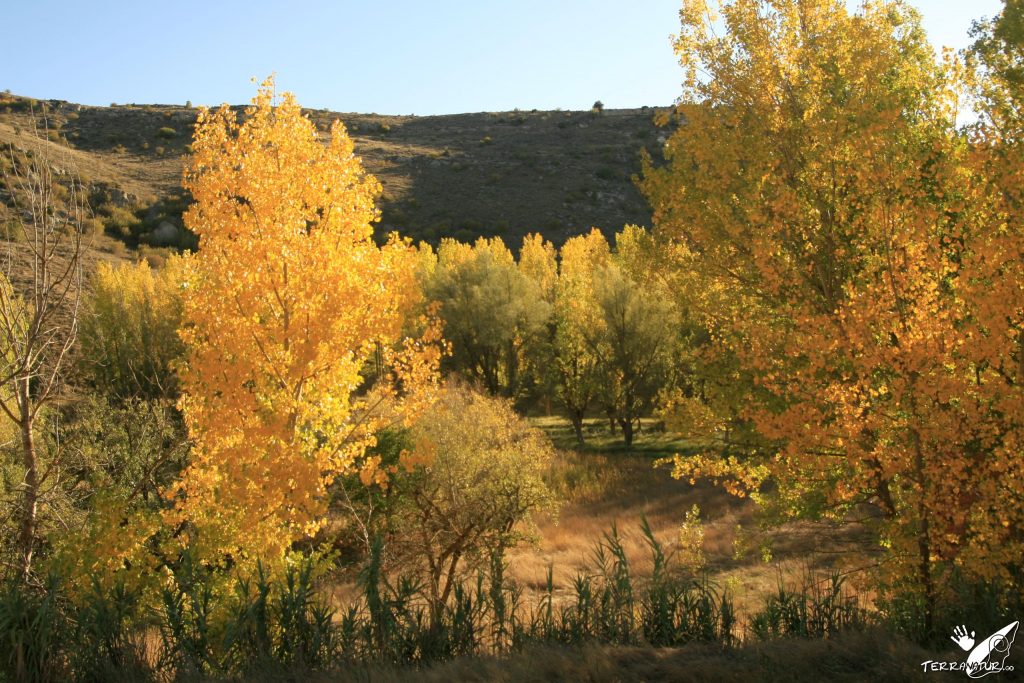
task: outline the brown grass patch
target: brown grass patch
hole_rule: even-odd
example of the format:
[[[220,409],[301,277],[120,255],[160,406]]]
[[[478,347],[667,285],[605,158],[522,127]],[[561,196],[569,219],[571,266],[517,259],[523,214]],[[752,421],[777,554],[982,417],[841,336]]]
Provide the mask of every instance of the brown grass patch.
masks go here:
[[[601,420],[588,421],[588,451],[565,448],[572,442],[567,423],[556,418],[537,418],[534,422],[549,432],[560,449],[559,458],[552,469],[552,484],[565,502],[558,515],[539,520],[537,544],[518,547],[508,554],[509,577],[526,588],[528,594],[545,589],[550,566],[556,596],[567,597],[575,575],[592,571],[594,547],[614,525],[623,541],[634,576],[645,577],[651,572],[651,554],[639,527],[644,517],[667,552],[686,552],[679,544],[679,528],[692,506],[698,505],[704,530],[703,549],[709,580],[733,594],[741,621],[762,607],[764,597],[777,589],[780,581],[790,586],[803,584],[811,573],[824,573],[843,566],[851,535],[858,533],[855,528],[837,529],[822,523],[794,522],[767,531],[759,528],[755,505],[748,499],[735,498],[705,480],[692,485],[672,478],[666,468],[654,468],[655,459],[689,447],[675,436],[654,430],[650,424],[641,432],[634,449],[626,452]]]

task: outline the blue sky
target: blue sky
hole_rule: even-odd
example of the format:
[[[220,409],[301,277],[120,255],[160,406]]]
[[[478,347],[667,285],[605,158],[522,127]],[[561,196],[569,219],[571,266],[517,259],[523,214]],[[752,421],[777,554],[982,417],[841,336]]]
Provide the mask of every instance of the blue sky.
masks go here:
[[[253,1],[163,2],[105,0],[64,2],[2,0],[0,24],[6,27],[0,70],[0,88],[24,95],[102,105],[113,102],[214,104],[248,102],[255,90],[249,80],[277,72],[278,88],[294,92],[303,106],[353,112],[420,115],[514,109],[585,109],[599,98],[610,108],[670,104],[679,93],[681,76],[668,40],[677,31],[680,0],[393,0],[388,2],[308,0],[302,3]],[[923,13],[925,26],[934,44],[965,47],[971,20],[999,12],[1001,0],[911,0]]]

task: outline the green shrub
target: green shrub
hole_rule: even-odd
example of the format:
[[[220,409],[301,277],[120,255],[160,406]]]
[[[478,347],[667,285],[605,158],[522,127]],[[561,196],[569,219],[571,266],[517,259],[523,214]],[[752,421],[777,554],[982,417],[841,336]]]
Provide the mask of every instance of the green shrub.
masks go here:
[[[85,239],[90,240],[97,238],[105,233],[105,224],[102,218],[95,217],[91,217],[84,220],[82,224],[82,232]]]
[[[176,130],[170,127],[162,127],[158,129],[156,136],[165,139],[171,139],[176,138],[178,134]]]
[[[133,237],[137,228],[141,225],[142,221],[133,211],[125,207],[112,204],[105,204],[98,207],[97,212],[101,215],[107,231],[123,238]]]
[[[149,664],[146,660],[145,633],[141,627],[141,612],[137,594],[129,590],[122,581],[117,581],[109,591],[94,581],[90,591],[75,612],[74,645],[68,653],[71,667],[78,681],[141,681],[150,678]]]
[[[23,242],[27,239],[24,225],[22,221],[18,220],[9,220],[4,223],[3,232],[3,238],[15,242]]]

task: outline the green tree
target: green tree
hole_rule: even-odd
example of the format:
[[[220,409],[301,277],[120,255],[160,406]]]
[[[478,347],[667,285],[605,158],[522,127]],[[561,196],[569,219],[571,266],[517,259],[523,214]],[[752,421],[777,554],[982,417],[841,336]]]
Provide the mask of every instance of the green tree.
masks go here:
[[[511,253],[499,238],[480,238],[473,246],[446,239],[439,245],[436,267],[426,286],[427,298],[440,303],[439,314],[443,320],[445,338],[452,343],[452,354],[449,365],[470,380],[478,382],[491,394],[514,398],[522,394],[527,373],[523,365],[527,362],[525,349],[544,332],[550,315],[550,305],[544,300],[540,285],[521,271]]]
[[[665,291],[653,286],[650,282],[641,284],[631,276],[617,253],[609,263],[597,268],[593,276],[595,281],[593,302],[597,324],[583,333],[590,350],[597,358],[602,379],[603,399],[620,426],[625,445],[631,447],[639,419],[651,409],[655,397],[665,384],[670,368],[671,354],[679,333],[679,325],[673,304]]]

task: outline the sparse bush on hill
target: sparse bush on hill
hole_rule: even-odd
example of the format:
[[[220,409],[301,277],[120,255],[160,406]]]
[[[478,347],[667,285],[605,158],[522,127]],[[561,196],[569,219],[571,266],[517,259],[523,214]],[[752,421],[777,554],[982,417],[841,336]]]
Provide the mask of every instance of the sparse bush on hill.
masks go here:
[[[96,211],[103,221],[108,231],[115,236],[125,239],[129,239],[135,236],[137,227],[141,226],[142,221],[131,208],[108,203],[97,206]]]

